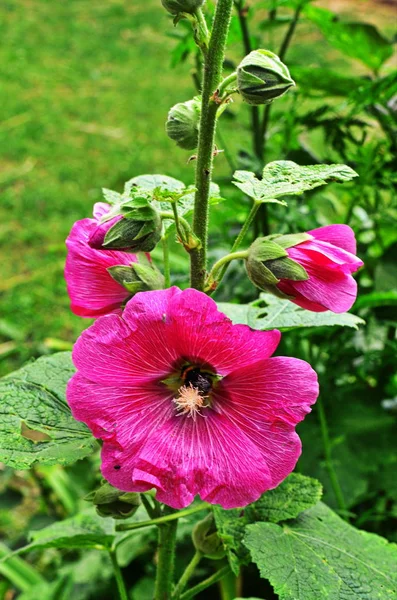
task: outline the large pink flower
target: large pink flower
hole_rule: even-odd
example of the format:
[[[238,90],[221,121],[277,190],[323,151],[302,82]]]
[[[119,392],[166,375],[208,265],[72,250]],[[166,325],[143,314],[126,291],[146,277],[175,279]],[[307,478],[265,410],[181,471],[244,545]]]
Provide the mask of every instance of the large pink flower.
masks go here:
[[[304,267],[309,277],[306,281],[297,281],[282,279],[277,286],[282,292],[292,297],[292,301],[306,309],[317,312],[329,310],[339,313],[349,310],[355,301],[357,294],[357,284],[351,275],[364,264],[356,255],[356,243],[353,230],[349,226],[336,224],[323,227],[307,232],[313,238],[297,245],[286,249],[289,257]]]
[[[259,332],[244,325],[235,325],[217,309],[215,302],[203,293],[190,289],[182,291],[174,287],[166,290],[138,293],[127,304],[122,316],[110,315],[99,319],[80,336],[72,356],[78,371],[68,383],[67,398],[75,418],[86,423],[97,437],[104,440],[102,452],[102,473],[111,484],[124,491],[145,491],[156,487],[158,500],[176,508],[186,507],[198,493],[203,500],[230,508],[243,506],[256,500],[264,491],[276,487],[294,468],[301,451],[301,442],[294,428],[310,410],[318,395],[317,377],[310,365],[301,360],[283,357],[270,357],[280,341],[280,331]]]
[[[96,317],[114,312],[121,312],[121,306],[131,294],[120,284],[113,279],[107,270],[110,267],[117,265],[129,265],[137,260],[137,255],[118,251],[98,250],[91,247],[88,242],[92,232],[97,229],[99,220],[109,209],[109,205],[102,203],[97,203],[94,208],[94,217],[81,220],[75,223],[66,241],[68,252],[65,269],[65,275],[68,293],[71,300],[71,310],[76,314],[83,317]]]

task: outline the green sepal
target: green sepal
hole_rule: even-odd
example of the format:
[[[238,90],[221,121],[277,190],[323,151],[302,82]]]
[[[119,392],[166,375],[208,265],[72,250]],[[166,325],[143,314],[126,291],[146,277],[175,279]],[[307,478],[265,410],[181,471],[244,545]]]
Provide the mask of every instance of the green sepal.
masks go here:
[[[278,56],[267,50],[260,49],[251,52],[242,60],[237,69],[237,81],[238,89],[242,97],[247,103],[255,105],[267,104],[271,103],[274,99],[283,95],[295,84],[291,77],[288,69]]]
[[[213,560],[221,560],[226,554],[222,541],[219,536],[217,531],[214,517],[212,513],[209,513],[206,517],[195,525],[192,532],[192,538],[195,548],[204,555],[204,556]]]
[[[111,517],[115,519],[123,519],[131,517],[137,510],[141,503],[140,497],[139,493],[127,492],[129,493],[124,492],[113,487],[108,482],[104,482],[99,488],[85,497],[85,500],[90,501],[94,504],[98,515],[102,517]]]
[[[124,214],[122,219],[115,223],[106,234],[102,246],[106,249],[126,249],[137,252],[151,252],[161,238],[161,218],[158,212],[145,200],[145,204],[141,207],[137,207]],[[124,205],[123,211],[126,209]]]
[[[286,249],[292,247],[296,246],[313,238],[307,233],[295,233],[293,234],[289,234],[278,236],[272,237],[273,241],[274,241],[280,246]]]
[[[284,258],[271,260],[265,262],[266,267],[273,273],[273,275],[279,279],[287,279],[295,281],[303,281],[309,279],[307,272],[300,264],[293,260],[289,258]]]

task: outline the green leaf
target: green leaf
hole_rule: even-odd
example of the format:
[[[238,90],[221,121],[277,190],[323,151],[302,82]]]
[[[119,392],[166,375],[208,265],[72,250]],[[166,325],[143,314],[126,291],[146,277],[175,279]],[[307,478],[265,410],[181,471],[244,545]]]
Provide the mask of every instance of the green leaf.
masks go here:
[[[12,467],[20,469],[29,468],[38,461],[42,464],[70,464],[94,451],[97,444],[88,428],[73,418],[66,402],[65,394],[66,384],[74,372],[70,352],[63,352],[47,357],[42,357],[0,380],[1,417],[0,422],[0,460]]]
[[[275,523],[297,517],[300,513],[314,505],[321,499],[322,493],[322,486],[320,482],[315,479],[296,473],[292,473],[276,488],[267,492],[255,503],[247,507],[246,512],[248,517],[251,522],[260,521],[268,521]]]
[[[259,523],[248,525],[244,541],[260,571],[261,576],[268,579],[281,600],[316,600],[320,599],[337,600],[393,600],[397,593],[397,546],[376,535],[360,531],[345,522],[320,501],[316,506],[304,512],[295,520],[279,525],[271,523]]]
[[[115,191],[106,188],[102,188],[102,191],[105,201],[112,206],[112,205],[116,205],[122,201],[122,195],[119,193]]]
[[[141,189],[147,192],[153,192],[156,190],[161,193],[168,192],[179,195],[176,205],[179,216],[183,217],[188,215],[193,211],[194,205],[194,192],[190,186],[186,186],[183,182],[168,176],[155,174],[156,175],[145,175],[137,176],[125,183],[124,196],[130,195],[134,187]],[[211,205],[219,203],[222,199],[220,195],[219,185],[211,182],[210,193],[210,199],[209,201]],[[166,201],[157,201],[153,200],[153,205],[161,211],[169,212],[171,209],[171,203]],[[163,219],[163,231],[168,236],[174,228],[174,221],[170,219]]]
[[[267,306],[262,309],[255,323],[255,328],[264,330],[277,328],[283,331],[297,328],[308,327],[335,326],[343,326],[358,329],[359,325],[365,324],[364,320],[350,313],[346,313],[336,314],[330,311],[320,312],[318,313],[302,309],[288,300],[280,299],[270,294],[262,293],[259,297],[266,302]]]
[[[358,297],[356,302],[354,306],[355,309],[359,309],[363,308],[385,306],[393,306],[397,305],[397,291],[390,290],[392,291],[375,291],[371,293],[362,295]]]
[[[250,556],[243,542],[247,524],[259,521],[267,521],[276,522],[296,517],[303,511],[317,503],[321,496],[322,490],[321,484],[317,480],[298,474],[293,473],[284,480],[278,487],[263,494],[258,501],[246,507],[244,511],[238,509],[226,510],[216,505],[213,510],[218,532],[223,543],[233,572],[238,575],[240,565],[250,563]]]
[[[298,195],[322,185],[332,182],[337,182],[341,183],[349,181],[358,175],[351,168],[345,165],[320,165],[300,166],[291,161],[276,161],[268,164],[263,170],[262,179],[258,179],[254,173],[247,171],[235,171],[234,176],[236,181],[232,182],[242,191],[257,202],[274,202],[285,205],[285,202],[277,200],[281,196]]]
[[[349,57],[359,60],[374,71],[378,70],[386,60],[392,56],[393,50],[392,44],[385,38],[380,33],[374,25],[360,22],[346,23],[339,21],[338,16],[328,10],[315,6],[310,5],[305,8],[304,13],[320,30],[329,43]]]
[[[258,317],[262,310],[258,308],[251,304],[237,304],[222,302],[218,302],[217,305],[219,310],[232,320],[234,324],[242,324],[247,325],[253,328],[256,328],[256,322]]]
[[[30,531],[32,542],[22,550],[26,551],[38,548],[51,548],[49,547],[74,549],[85,548],[110,549],[116,536],[114,520],[111,518],[103,518],[97,515],[91,510],[78,514],[68,519],[57,522],[37,531]]]

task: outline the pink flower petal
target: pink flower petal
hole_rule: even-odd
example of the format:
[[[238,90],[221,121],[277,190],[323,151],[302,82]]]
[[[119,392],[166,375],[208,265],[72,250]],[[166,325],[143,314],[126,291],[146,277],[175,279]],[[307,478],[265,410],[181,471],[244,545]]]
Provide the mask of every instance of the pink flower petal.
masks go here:
[[[90,232],[96,227],[96,222],[91,219],[85,219],[75,223],[66,242],[68,252],[65,269],[65,275],[68,293],[71,299],[71,308],[75,314],[88,317],[96,317],[113,312],[118,311],[120,307],[129,296],[128,291],[113,279],[108,272],[106,268],[117,265],[129,265],[137,260],[136,255],[117,251],[102,251],[91,248],[87,243]]]
[[[352,254],[356,254],[356,242],[353,230],[348,225],[340,224],[334,224],[315,229],[307,232],[317,240],[327,242]]]
[[[353,273],[363,265],[363,263],[357,256],[327,242],[315,240],[310,240],[302,243],[295,247],[287,249],[290,258],[303,264],[306,252],[309,251],[308,257],[313,257],[312,261],[317,263],[321,262],[329,268],[338,268],[343,270],[348,273]],[[324,262],[320,257],[325,257],[329,260]],[[316,251],[316,255],[310,254]]]

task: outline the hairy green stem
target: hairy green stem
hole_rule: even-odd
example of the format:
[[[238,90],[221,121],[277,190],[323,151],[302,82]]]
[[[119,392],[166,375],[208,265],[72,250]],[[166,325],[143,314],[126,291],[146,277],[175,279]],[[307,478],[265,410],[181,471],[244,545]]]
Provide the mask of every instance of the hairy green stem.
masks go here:
[[[187,584],[192,575],[193,575],[196,568],[203,556],[203,554],[197,549],[194,555],[189,563],[186,568],[175,588],[173,595],[173,599],[178,600],[180,596]]]
[[[203,502],[196,506],[189,508],[153,519],[147,521],[143,521],[134,523],[123,523],[116,526],[116,531],[125,531],[142,528],[150,526],[162,524],[173,521],[210,508],[212,506],[208,503]]]
[[[178,520],[158,525],[158,541],[157,554],[158,558],[156,576],[154,596],[154,600],[169,600],[171,599],[174,576],[175,550],[176,542],[176,535]]]
[[[121,571],[117,559],[116,551],[113,549],[109,551],[109,555],[113,566],[114,575],[116,582],[120,600],[128,600],[128,596],[127,592]]]
[[[237,251],[244,238],[250,227],[262,203],[258,202],[254,202],[250,212],[242,228],[231,249],[231,253],[227,256],[229,256]],[[230,262],[226,262],[222,267],[217,278],[217,287],[218,287],[224,276]]]
[[[216,125],[216,117],[218,106],[213,95],[217,88],[221,79],[225,49],[230,22],[233,0],[218,0],[208,50],[204,64],[202,98],[195,183],[196,188],[193,224],[193,231],[200,241],[201,246],[191,252],[191,286],[199,290],[203,290],[206,270],[207,254],[210,187],[213,163],[213,153]]]
[[[346,504],[343,495],[336,472],[334,468],[332,457],[331,444],[327,422],[324,407],[322,402],[321,393],[317,401],[317,407],[319,418],[324,450],[326,468],[329,475],[331,484],[337,503],[339,510],[343,513],[343,517],[346,518],[347,510]]]
[[[162,240],[163,257],[164,269],[164,282],[165,288],[166,288],[170,287],[170,271],[169,252],[168,239],[164,236],[163,235]]]
[[[209,577],[187,591],[180,596],[180,600],[189,600],[201,592],[220,580],[231,571],[230,567],[227,565]]]

